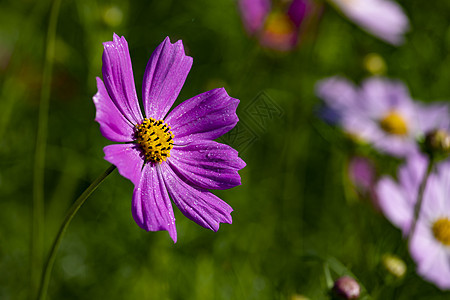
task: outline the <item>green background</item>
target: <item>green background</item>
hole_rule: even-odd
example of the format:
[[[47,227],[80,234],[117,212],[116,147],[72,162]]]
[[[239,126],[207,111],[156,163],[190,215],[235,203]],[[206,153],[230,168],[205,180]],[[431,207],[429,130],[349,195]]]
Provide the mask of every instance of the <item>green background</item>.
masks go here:
[[[411,22],[411,28],[402,47],[394,47],[364,32],[329,5],[324,4],[320,21],[301,37],[302,42],[296,50],[289,53],[277,53],[263,48],[245,33],[235,1],[224,0],[162,1],[112,1],[78,0],[62,1],[56,29],[55,50],[48,119],[48,133],[45,168],[45,254],[48,250],[69,206],[94,179],[108,167],[101,149],[110,142],[101,136],[98,124],[94,122],[95,112],[91,97],[96,93],[95,76],[101,76],[102,42],[112,40],[113,31],[126,37],[129,45],[138,95],[146,64],[154,48],[167,36],[173,41],[182,39],[187,53],[195,60],[177,103],[210,89],[224,86],[230,95],[241,100],[238,110],[239,126],[221,139],[238,149],[248,166],[240,172],[243,186],[215,193],[234,208],[232,225],[223,224],[217,233],[204,229],[186,218],[175,208],[179,241],[174,245],[167,232],[146,232],[136,225],[131,215],[132,184],[115,171],[87,201],[72,222],[58,252],[48,292],[49,299],[292,299],[297,293],[315,299],[329,299],[325,271],[329,270],[333,279],[345,273],[354,275],[373,299],[448,299],[450,295],[418,277],[402,236],[364,197],[358,197],[347,179],[346,168],[350,155],[355,152],[370,155],[377,164],[377,173],[395,172],[398,161],[386,159],[365,148],[355,150],[338,130],[323,123],[317,116],[320,100],[313,95],[316,80],[339,74],[358,82],[370,75],[363,63],[367,55],[375,52],[383,58],[387,66],[386,75],[405,81],[415,99],[430,101],[450,99],[450,1],[400,1]],[[1,0],[0,8],[0,299],[25,299],[29,296],[30,252],[34,158],[47,32],[51,6],[49,1]],[[397,254],[407,263],[408,269],[404,279],[393,279],[381,265],[381,257],[387,253]],[[258,106],[263,102],[269,105],[270,111]]]

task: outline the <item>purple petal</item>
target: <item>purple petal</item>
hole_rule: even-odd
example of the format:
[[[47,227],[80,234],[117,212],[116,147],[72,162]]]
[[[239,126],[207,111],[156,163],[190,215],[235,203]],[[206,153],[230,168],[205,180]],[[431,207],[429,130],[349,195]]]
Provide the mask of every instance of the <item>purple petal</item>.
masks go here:
[[[113,164],[117,167],[120,174],[124,177],[130,180],[136,187],[141,177],[141,172],[144,161],[142,157],[141,151],[136,144],[118,144],[110,145],[103,148],[105,155],[104,159]]]
[[[374,182],[375,178],[375,169],[373,163],[368,159],[364,157],[355,156],[351,158],[348,167],[349,177],[354,185],[359,188],[365,191],[369,190],[372,186]]]
[[[132,210],[133,218],[140,227],[148,231],[154,231],[167,230],[175,243],[177,240],[177,234],[175,224],[175,218],[170,200],[160,172],[160,166],[149,163],[146,163],[144,167],[139,183],[134,190],[132,204]]]
[[[396,157],[402,158],[417,153],[419,149],[417,143],[412,139],[400,137],[394,135],[386,134],[379,138],[368,139],[372,142],[373,147],[380,151]]]
[[[317,83],[315,88],[317,96],[325,101],[326,104],[338,114],[346,113],[349,110],[353,110],[357,109],[361,105],[358,102],[358,96],[356,90],[356,88],[353,83],[346,79],[338,76],[327,78],[322,80]]]
[[[266,17],[270,11],[271,7],[271,3],[270,0],[240,0],[238,3],[245,29],[251,35],[252,35],[259,31],[263,27]]]
[[[445,217],[450,218],[450,203],[449,199],[450,191],[450,160],[446,160],[436,165],[437,172],[431,173],[428,179],[424,193],[422,207],[420,216],[428,220],[434,221],[445,216]]]
[[[176,99],[182,87],[191,68],[193,62],[192,57],[186,56],[184,50],[181,40],[173,44],[170,43],[170,40],[167,36],[164,41],[155,49],[147,65],[144,76],[143,87],[143,96],[144,110],[148,118],[152,117],[158,120],[164,118]]]
[[[419,221],[410,242],[410,251],[411,255],[417,264],[418,273],[426,279],[436,284],[440,288],[444,290],[450,289],[450,256],[445,246],[436,241],[427,222]]]
[[[117,108],[109,96],[108,92],[107,92],[101,79],[97,77],[97,84],[98,92],[94,95],[93,100],[96,107],[96,115],[95,119],[100,125],[100,130],[103,136],[112,141],[119,142],[129,142],[133,140],[134,131],[134,127]]]
[[[234,187],[241,184],[241,180],[238,171],[246,165],[244,161],[238,157],[238,152],[229,146],[213,141],[197,141],[184,146],[175,146],[171,151],[171,157],[169,161],[173,170],[182,178],[188,181],[198,187],[206,189],[226,189]]]
[[[104,47],[102,72],[105,85],[111,99],[119,110],[128,120],[132,124],[139,124],[142,120],[142,116],[138,102],[135,88],[131,61],[127,42],[123,36],[120,37],[114,33],[113,41],[103,43]]]
[[[443,213],[448,214],[446,215],[450,216],[450,201],[448,201],[448,194],[449,196],[450,194],[450,160],[448,159],[443,162],[438,164],[437,167],[438,172],[439,176],[439,193],[441,194],[437,195],[442,199],[444,203],[444,209]]]
[[[224,88],[219,88],[203,93],[185,101],[171,111],[165,121],[171,126],[171,130],[175,137],[174,140],[175,144],[186,144],[194,140],[212,140],[217,138],[224,134],[233,128],[239,120],[236,114],[236,109],[240,100],[230,97],[227,93]]]
[[[402,117],[406,118],[407,124],[410,125],[408,121],[415,118],[415,107],[414,102],[410,96],[409,91],[403,82],[396,80],[391,80],[384,78],[376,77],[372,77],[367,79],[362,83],[361,88],[360,99],[364,99],[364,110],[368,115],[370,117],[379,120],[385,117],[388,112],[396,111],[402,115]]]
[[[404,42],[403,34],[409,29],[409,23],[408,19],[400,5],[393,1],[387,0],[361,0],[357,1],[333,0],[348,17],[364,29],[376,36],[392,44],[398,45]]]
[[[448,103],[435,103],[427,105],[417,103],[417,107],[418,113],[417,115],[419,119],[418,121],[420,129],[420,133],[425,134],[432,130],[439,129],[443,129],[448,130],[450,127],[450,111]]]
[[[406,164],[399,168],[398,175],[399,182],[402,187],[404,191],[408,196],[409,199],[412,199],[412,205],[416,203],[419,187],[424,177],[427,167],[428,161],[425,155],[419,154],[415,154],[407,157]]]
[[[309,12],[311,8],[311,3],[307,0],[293,0],[289,8],[287,13],[292,21],[295,25],[298,28],[301,24]]]
[[[402,230],[403,234],[407,235],[410,229],[414,211],[414,203],[413,199],[409,199],[407,195],[400,186],[395,183],[392,179],[385,177],[378,182],[376,189],[379,205],[384,214],[389,220],[389,221]]]
[[[176,205],[185,216],[200,225],[217,232],[220,223],[232,223],[231,213],[233,210],[229,205],[209,191],[199,188],[193,187],[179,178],[171,168],[169,164],[162,164],[161,166],[164,179],[165,182],[172,199]]]

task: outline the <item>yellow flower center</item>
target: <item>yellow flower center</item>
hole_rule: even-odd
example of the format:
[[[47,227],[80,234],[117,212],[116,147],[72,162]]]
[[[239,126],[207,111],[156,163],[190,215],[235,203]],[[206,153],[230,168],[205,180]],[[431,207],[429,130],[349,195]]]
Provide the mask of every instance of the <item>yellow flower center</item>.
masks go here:
[[[170,157],[170,151],[173,147],[173,142],[174,134],[170,131],[170,127],[165,124],[163,120],[156,120],[152,118],[145,118],[142,124],[134,126],[137,128],[136,135],[136,141],[141,147],[144,153],[146,161],[156,162],[160,163]]]
[[[280,35],[289,34],[295,31],[295,26],[289,17],[289,16],[280,12],[272,12],[268,17],[265,24],[265,30],[270,33]]]
[[[446,218],[441,218],[434,222],[432,229],[435,238],[442,243],[447,246],[450,246],[450,219]]]
[[[407,123],[404,119],[401,114],[400,114],[395,111],[391,111],[380,121],[380,125],[383,130],[388,133],[402,136],[403,135],[407,135],[408,131]]]

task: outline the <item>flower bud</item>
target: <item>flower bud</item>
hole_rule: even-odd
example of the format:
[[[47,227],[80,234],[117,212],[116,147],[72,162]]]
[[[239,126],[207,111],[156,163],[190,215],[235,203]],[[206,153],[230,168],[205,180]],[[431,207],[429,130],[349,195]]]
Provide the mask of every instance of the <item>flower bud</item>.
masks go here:
[[[387,70],[386,64],[382,57],[379,55],[375,53],[369,53],[364,59],[364,66],[368,72],[372,74],[373,75],[381,75],[386,73],[386,68]]]
[[[385,269],[391,274],[395,276],[397,278],[401,278],[405,275],[407,268],[407,267],[404,261],[398,257],[394,255],[390,254],[387,254],[383,256],[382,260],[382,264]]]
[[[115,27],[119,26],[122,22],[123,18],[123,13],[121,9],[117,6],[112,6],[107,8],[106,8],[103,13],[103,20],[107,25],[111,27]]]
[[[310,299],[303,295],[297,294],[293,294],[292,296],[291,294],[290,300],[310,300]]]
[[[426,134],[425,138],[424,147],[426,152],[435,156],[442,157],[442,156],[447,157],[450,153],[450,134],[447,130],[439,129],[438,130],[434,130]]]
[[[360,295],[360,287],[356,280],[348,276],[343,276],[335,281],[334,285],[332,289],[334,295],[340,299],[358,299]]]

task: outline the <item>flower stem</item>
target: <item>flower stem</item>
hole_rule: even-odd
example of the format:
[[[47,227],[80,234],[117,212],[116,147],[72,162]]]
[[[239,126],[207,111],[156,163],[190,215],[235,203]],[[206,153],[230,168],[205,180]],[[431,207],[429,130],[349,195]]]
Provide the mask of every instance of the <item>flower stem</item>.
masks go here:
[[[116,167],[112,164],[109,168],[96,179],[92,183],[81,195],[73,204],[66,215],[64,220],[54,241],[45,265],[43,270],[37,300],[45,300],[47,291],[51,273],[56,256],[57,251],[68,226],[74,216],[85,201],[96,189],[104,180],[106,177],[114,171]]]
[[[38,120],[34,165],[33,182],[33,199],[31,239],[30,278],[30,296],[35,294],[40,280],[39,275],[41,272],[43,258],[44,240],[44,176],[48,121],[48,115],[54,54],[55,54],[55,39],[58,16],[61,0],[54,0],[52,4],[51,8],[46,40],[45,58],[43,70]]]
[[[426,172],[421,182],[419,187],[417,201],[414,208],[414,213],[413,220],[411,225],[411,229],[408,236],[408,240],[410,241],[414,233],[421,209],[422,204],[424,195],[424,193],[428,179],[431,173],[434,166],[434,161],[433,156],[429,156],[429,161],[428,163]]]

